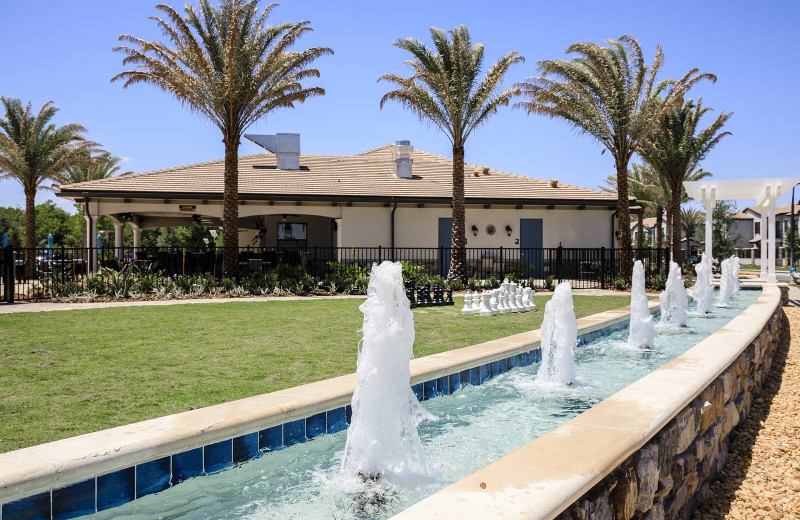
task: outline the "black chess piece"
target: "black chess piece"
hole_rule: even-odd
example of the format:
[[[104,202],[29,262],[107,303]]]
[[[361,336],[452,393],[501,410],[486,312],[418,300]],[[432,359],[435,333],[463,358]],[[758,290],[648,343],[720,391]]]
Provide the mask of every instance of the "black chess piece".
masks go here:
[[[434,306],[438,306],[442,305],[441,291],[441,287],[437,285],[433,285],[433,304]]]
[[[453,290],[452,292],[452,288],[448,287],[447,290],[447,296],[445,301],[445,305],[451,306],[454,305],[454,301],[452,296]]]
[[[410,304],[410,308],[414,308],[417,307],[417,303],[414,292],[414,284],[413,279],[405,282],[406,291],[406,295],[408,299]]]

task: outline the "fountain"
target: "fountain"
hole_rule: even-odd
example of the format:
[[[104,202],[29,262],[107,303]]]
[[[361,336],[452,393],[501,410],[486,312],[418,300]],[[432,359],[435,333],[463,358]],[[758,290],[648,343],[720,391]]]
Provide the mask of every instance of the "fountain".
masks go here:
[[[685,327],[688,316],[688,296],[681,275],[681,270],[678,264],[674,262],[670,262],[670,266],[668,278],[665,289],[659,296],[661,312],[661,324],[676,327]]]
[[[401,264],[386,261],[378,265],[373,263],[366,300],[360,307],[364,317],[357,362],[357,384],[352,400],[352,419],[348,431],[341,468],[342,473],[373,482],[383,477],[387,478],[430,474],[430,469],[425,460],[417,428],[421,421],[434,418],[420,404],[411,388],[409,362],[413,358],[414,328],[413,315],[404,291]]]
[[[693,299],[696,303],[696,313],[702,315],[710,314],[711,310],[713,293],[713,288],[711,284],[711,263],[705,253],[703,253],[700,262],[695,265],[696,278],[696,282],[693,287],[692,295]]]
[[[577,344],[577,321],[575,316],[571,288],[568,282],[561,282],[555,289],[552,298],[546,303],[544,315],[541,327],[541,344],[542,360],[537,376],[537,380],[546,383],[552,383],[563,386],[571,385],[575,380],[574,357],[574,350]]]
[[[720,291],[717,304],[718,307],[726,307],[728,306],[733,295],[734,287],[733,277],[738,278],[738,272],[732,276],[733,267],[732,260],[733,259],[729,258],[722,261],[720,281]]]
[[[656,333],[648,305],[648,298],[645,289],[645,275],[643,265],[641,261],[637,259],[633,268],[630,310],[631,308],[628,345],[632,347],[644,348],[648,349],[654,347],[654,341]]]
[[[731,275],[731,279],[733,286],[732,296],[736,296],[738,294],[741,288],[739,277],[740,267],[741,266],[740,259],[736,256],[731,256],[732,264]]]

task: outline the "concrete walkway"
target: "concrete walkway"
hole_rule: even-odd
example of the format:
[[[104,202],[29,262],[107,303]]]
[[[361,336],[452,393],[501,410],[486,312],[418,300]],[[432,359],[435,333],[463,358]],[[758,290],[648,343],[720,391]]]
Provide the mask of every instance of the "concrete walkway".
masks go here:
[[[24,302],[16,303],[12,305],[0,304],[0,315],[5,314],[32,312],[44,312],[126,307],[159,306],[166,306],[188,304],[212,304],[254,302],[339,300],[340,299],[364,299],[365,295],[335,295],[331,296],[265,296],[259,297],[217,298],[176,299],[154,300],[89,302],[69,303],[39,302],[28,303]],[[573,295],[592,296],[619,296],[627,294],[619,291],[592,289],[578,289],[573,291]],[[551,292],[536,292],[536,296],[546,296],[552,294]],[[453,296],[463,296],[462,292]]]
[[[744,424],[738,426],[731,439],[727,464],[711,487],[711,499],[693,514],[694,520],[750,520],[800,520],[800,464],[797,457],[800,452],[800,351],[800,309],[786,306],[785,310],[790,324],[790,337],[780,343],[775,354],[769,377],[760,395],[754,399],[750,414]]]

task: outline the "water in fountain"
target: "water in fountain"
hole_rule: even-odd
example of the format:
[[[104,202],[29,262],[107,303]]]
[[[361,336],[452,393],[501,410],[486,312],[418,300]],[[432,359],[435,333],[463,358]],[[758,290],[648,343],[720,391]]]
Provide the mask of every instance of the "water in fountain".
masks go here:
[[[700,262],[695,265],[696,278],[696,282],[693,287],[692,297],[696,304],[696,313],[700,315],[705,315],[711,312],[713,293],[713,288],[711,284],[711,266],[710,261],[704,252]]]
[[[730,258],[722,260],[720,282],[720,288],[717,306],[722,307],[726,307],[728,306],[733,295],[734,287],[734,283],[732,280],[732,272],[734,267]],[[734,276],[738,277],[738,273]]]
[[[741,287],[739,278],[740,266],[740,260],[736,255],[731,257],[732,262],[731,277],[731,281],[733,286],[732,295],[735,296],[739,293]]]
[[[541,327],[541,344],[542,360],[537,375],[537,381],[563,386],[569,385],[575,382],[574,351],[577,344],[577,321],[575,315],[571,287],[568,282],[561,282],[555,289],[552,298],[546,303],[544,315]]]
[[[386,261],[379,265],[373,264],[368,287],[367,300],[359,307],[364,316],[361,341],[357,361],[357,386],[352,398],[352,420],[347,432],[347,438],[341,467],[342,473],[368,481],[429,474],[430,469],[425,460],[417,428],[422,420],[433,418],[420,404],[411,388],[409,362],[413,357],[413,345],[415,337],[413,314],[404,290],[401,264]]]
[[[656,333],[648,305],[648,299],[645,288],[645,275],[642,261],[638,260],[634,263],[632,279],[631,298],[630,330],[628,340],[628,345],[632,347],[645,348],[652,348],[654,345],[654,341]]]
[[[662,326],[681,327],[685,327],[688,316],[688,296],[681,275],[681,269],[677,263],[671,261],[668,278],[665,289],[659,296],[661,315],[661,319],[660,323]]]

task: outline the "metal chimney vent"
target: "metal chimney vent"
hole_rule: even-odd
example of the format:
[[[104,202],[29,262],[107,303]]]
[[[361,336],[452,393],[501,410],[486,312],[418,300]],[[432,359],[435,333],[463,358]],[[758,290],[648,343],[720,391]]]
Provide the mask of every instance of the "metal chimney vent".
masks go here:
[[[274,135],[265,135],[245,134],[244,137],[275,154],[277,161],[277,169],[290,170],[296,170],[300,169],[299,161],[300,151],[300,133],[278,133]]]
[[[409,140],[399,140],[392,146],[393,164],[393,172],[396,178],[413,178],[412,169],[413,163],[412,154],[414,149]]]

